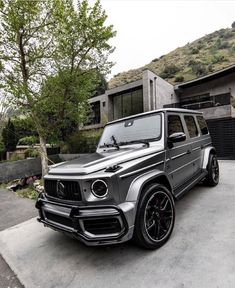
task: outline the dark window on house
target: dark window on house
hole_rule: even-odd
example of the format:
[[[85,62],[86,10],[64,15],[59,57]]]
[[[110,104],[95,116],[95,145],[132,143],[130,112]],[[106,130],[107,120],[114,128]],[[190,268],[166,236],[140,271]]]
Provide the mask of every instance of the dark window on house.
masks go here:
[[[180,117],[177,115],[169,115],[168,118],[168,136],[172,135],[173,133],[184,132],[182,125],[182,123]]]
[[[114,119],[118,119],[124,117],[137,114],[143,112],[143,90],[141,89],[137,89],[139,90],[136,90],[121,94],[113,96],[113,107]]]
[[[205,119],[201,116],[197,116],[197,120],[201,131],[202,135],[204,135],[208,134],[208,129]]]
[[[198,130],[193,116],[184,116],[184,117],[186,124],[189,134],[190,138],[192,138],[198,136]]]
[[[230,105],[231,99],[231,93],[227,93],[209,96],[211,95],[208,93],[206,94],[201,95],[197,95],[190,97],[188,97],[181,99],[181,107],[183,108],[195,110],[208,108],[213,107],[221,106],[226,105]]]
[[[91,111],[89,117],[89,121],[88,121],[87,125],[98,124],[100,123],[100,101],[95,101],[97,102],[94,102],[90,104],[91,107]]]

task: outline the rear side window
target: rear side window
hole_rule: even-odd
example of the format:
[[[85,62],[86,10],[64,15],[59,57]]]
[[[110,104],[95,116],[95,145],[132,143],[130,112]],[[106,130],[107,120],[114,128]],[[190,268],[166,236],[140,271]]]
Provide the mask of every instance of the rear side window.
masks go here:
[[[180,132],[184,132],[182,125],[182,123],[180,117],[177,115],[169,115],[168,118],[168,136],[172,135],[174,133]]]
[[[210,132],[208,132],[208,128],[205,120],[202,116],[197,116],[197,119],[201,132],[202,135],[206,135]]]
[[[199,132],[198,134],[198,130],[193,116],[184,116],[184,117],[186,124],[189,134],[190,138],[192,138],[198,136]]]

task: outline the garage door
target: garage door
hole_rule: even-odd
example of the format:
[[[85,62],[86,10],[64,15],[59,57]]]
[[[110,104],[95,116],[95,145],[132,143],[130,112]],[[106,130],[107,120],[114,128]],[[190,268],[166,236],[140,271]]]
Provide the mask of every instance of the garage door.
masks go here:
[[[218,155],[220,158],[229,159],[235,159],[235,118],[228,118],[230,119],[209,120],[207,122],[212,139],[213,144],[217,151]]]

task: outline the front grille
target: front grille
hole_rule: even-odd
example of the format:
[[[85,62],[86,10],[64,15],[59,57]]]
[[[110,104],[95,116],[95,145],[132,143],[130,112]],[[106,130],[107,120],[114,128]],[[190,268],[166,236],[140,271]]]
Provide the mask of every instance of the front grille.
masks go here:
[[[58,181],[56,180],[45,180],[45,191],[47,194],[49,196],[62,199],[65,200],[77,201],[81,201],[81,193],[79,183],[75,181],[60,181],[64,186],[63,193],[58,193],[57,188]]]
[[[84,220],[84,227],[87,232],[97,235],[106,234],[119,233],[121,230],[121,225],[118,219],[116,218],[108,218],[104,219],[86,220]]]
[[[46,218],[50,221],[54,221],[53,222],[61,224],[68,227],[72,227],[73,229],[73,221],[71,219],[55,214],[51,214],[53,213],[46,212],[45,214]]]

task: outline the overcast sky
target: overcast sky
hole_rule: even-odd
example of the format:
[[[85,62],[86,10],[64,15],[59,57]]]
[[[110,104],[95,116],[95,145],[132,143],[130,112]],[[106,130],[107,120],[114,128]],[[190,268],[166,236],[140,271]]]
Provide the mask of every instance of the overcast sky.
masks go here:
[[[232,22],[235,21],[235,0],[226,1],[212,0],[186,0],[182,1],[174,0],[167,0],[163,1],[159,0],[101,0],[102,7],[106,10],[108,17],[107,23],[113,24],[117,34],[111,43],[117,48],[111,58],[116,63],[112,70],[112,75],[131,69],[137,68],[148,63],[152,60],[175,49],[214,31],[223,28],[231,27]],[[95,2],[93,0],[89,0],[91,4]]]

